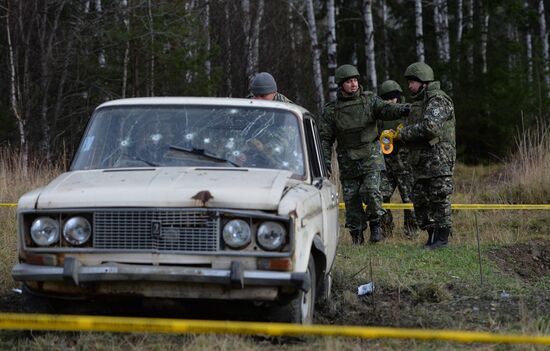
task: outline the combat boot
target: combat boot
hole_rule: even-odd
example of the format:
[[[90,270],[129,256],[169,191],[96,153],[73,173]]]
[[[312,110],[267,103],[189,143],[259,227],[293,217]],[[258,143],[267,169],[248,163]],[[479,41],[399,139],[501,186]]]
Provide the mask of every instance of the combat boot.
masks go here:
[[[413,239],[418,233],[418,226],[416,222],[416,219],[412,210],[404,210],[404,232],[405,236],[409,239]]]
[[[441,228],[436,228],[435,233],[435,239],[433,243],[427,248],[431,250],[446,247],[448,243],[448,238],[451,233],[451,228],[449,227],[443,227]]]
[[[435,239],[434,229],[433,227],[429,227],[427,230],[428,234],[428,238],[426,244],[423,246],[426,248],[428,248],[434,243]]]
[[[369,223],[370,231],[370,242],[375,243],[376,243],[382,240],[380,223],[378,221],[376,222],[371,222]]]
[[[352,244],[355,245],[361,245],[365,242],[364,241],[363,231],[355,230],[349,231],[352,238]]]
[[[391,211],[386,209],[386,213],[382,216],[380,220],[380,224],[382,232],[382,235],[386,238],[392,236],[394,227],[393,216]]]

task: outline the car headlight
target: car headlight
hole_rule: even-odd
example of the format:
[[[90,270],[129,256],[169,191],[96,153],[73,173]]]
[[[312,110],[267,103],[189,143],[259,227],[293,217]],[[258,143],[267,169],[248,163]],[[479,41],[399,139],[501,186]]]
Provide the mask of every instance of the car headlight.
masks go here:
[[[276,250],[281,248],[285,244],[287,232],[285,228],[281,223],[269,221],[266,221],[259,226],[257,233],[257,239],[258,243],[263,249],[270,250]]]
[[[92,229],[90,222],[86,218],[82,217],[73,217],[65,222],[63,229],[63,236],[66,241],[74,245],[81,245],[87,242],[91,236]]]
[[[245,246],[250,243],[251,239],[251,230],[250,226],[246,221],[239,219],[234,219],[227,222],[223,229],[223,237],[224,241],[229,247],[234,248],[240,248]]]
[[[58,221],[52,218],[48,217],[39,217],[33,221],[30,230],[31,238],[37,245],[42,246],[48,246],[55,243],[59,240],[59,225]]]

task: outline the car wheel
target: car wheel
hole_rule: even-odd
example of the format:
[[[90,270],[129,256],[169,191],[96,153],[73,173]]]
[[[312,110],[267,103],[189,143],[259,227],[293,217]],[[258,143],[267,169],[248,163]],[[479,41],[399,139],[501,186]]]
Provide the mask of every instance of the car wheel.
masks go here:
[[[316,282],[316,277],[315,264],[312,256],[309,258],[308,267],[306,273],[309,277],[311,283],[309,290],[305,292],[301,290],[290,298],[275,306],[272,315],[272,320],[278,322],[282,322],[302,324],[310,324],[313,322],[313,318],[316,294],[315,290]]]
[[[323,305],[329,301],[331,297],[332,283],[333,283],[332,272],[331,272],[326,275],[325,276],[321,285],[319,288],[319,295],[317,299],[317,304],[321,306]]]

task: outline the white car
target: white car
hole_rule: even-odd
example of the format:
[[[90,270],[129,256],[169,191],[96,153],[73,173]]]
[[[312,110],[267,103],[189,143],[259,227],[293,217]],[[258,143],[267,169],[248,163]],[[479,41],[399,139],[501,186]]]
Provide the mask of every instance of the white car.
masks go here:
[[[174,299],[241,300],[267,303],[270,320],[300,323],[312,323],[315,301],[330,296],[331,276],[339,233],[337,188],[329,179],[323,161],[315,119],[309,112],[297,105],[246,99],[165,97],[124,99],[104,103],[95,110],[68,172],[62,174],[47,185],[21,196],[17,210],[19,263],[12,268],[12,275],[30,293],[62,298],[112,296],[137,296]]]

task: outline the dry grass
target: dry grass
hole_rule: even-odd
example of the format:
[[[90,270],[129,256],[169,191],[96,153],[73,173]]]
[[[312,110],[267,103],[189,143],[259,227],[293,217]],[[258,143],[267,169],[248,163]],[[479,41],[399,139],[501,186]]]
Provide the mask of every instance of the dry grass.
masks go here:
[[[487,194],[489,199],[505,203],[540,203],[545,204],[550,203],[550,123],[540,119],[536,124],[534,128],[527,130],[523,130],[516,139],[517,151],[508,160],[504,166],[502,173],[496,174],[494,179],[496,186]]]

